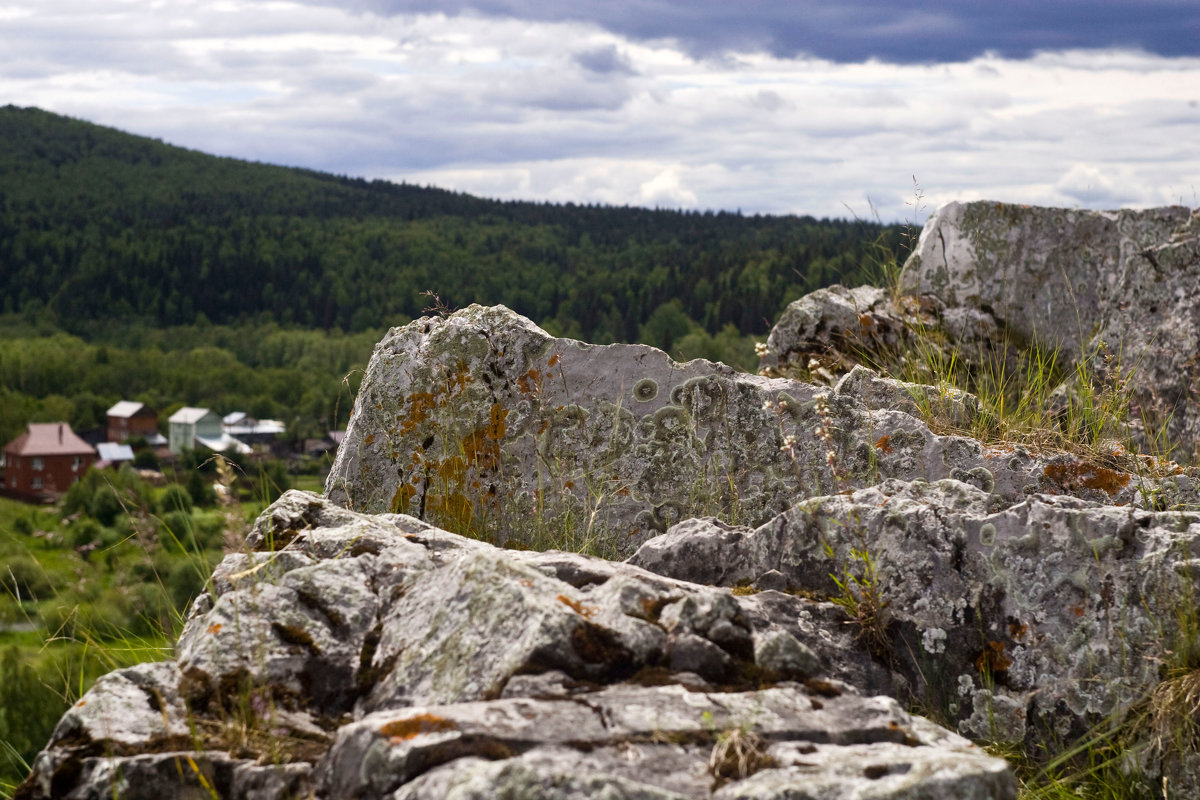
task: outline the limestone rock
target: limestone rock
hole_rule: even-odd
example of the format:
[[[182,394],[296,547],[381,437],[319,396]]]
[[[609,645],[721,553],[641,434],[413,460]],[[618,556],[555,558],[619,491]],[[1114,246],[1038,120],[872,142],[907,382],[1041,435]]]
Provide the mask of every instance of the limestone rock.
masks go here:
[[[901,384],[859,366],[833,388],[740,373],[702,359],[678,365],[658,350],[639,345],[594,346],[551,336],[508,309],[471,307],[446,317],[423,319],[390,331],[375,351],[325,490],[334,503],[363,512],[401,512],[502,544],[545,547],[569,540],[609,554],[630,553],[643,541],[687,517],[715,514],[756,525],[766,522],[801,498],[871,485],[883,479],[963,479],[987,491],[996,509],[1020,502],[1031,492],[1056,492],[1117,503],[1145,503],[1144,484],[1109,466],[1039,458],[1018,448],[988,448],[966,437],[936,434],[918,418],[914,392],[942,405],[950,417],[968,419],[979,411],[971,395]],[[1196,496],[1194,479],[1153,484],[1160,495]]]
[[[1002,510],[992,511],[986,491],[958,480],[889,482],[851,493],[806,500],[764,526],[735,528],[694,519],[646,543],[629,562],[680,579],[746,586],[770,571],[783,575],[790,589],[831,597],[844,596],[834,577],[849,585],[866,576],[866,553],[877,576],[872,587],[881,600],[880,627],[886,631],[888,657],[906,679],[917,700],[973,737],[1031,744],[1067,740],[1109,714],[1119,715],[1158,684],[1161,664],[1169,662],[1177,639],[1188,634],[1180,609],[1195,593],[1195,553],[1200,551],[1200,511],[1156,512],[1040,494]]]
[[[1102,342],[1124,371],[1133,370],[1134,421],[1140,424],[1143,414],[1153,426],[1161,422],[1184,460],[1200,464],[1200,295],[1200,212],[1174,206],[1147,210],[1093,211],[1031,207],[981,201],[946,204],[927,220],[918,247],[904,267],[900,291],[935,298],[948,308],[987,315],[1017,339],[1060,347],[1065,364],[1097,351]]]
[[[227,556],[214,573],[211,592],[197,599],[171,661],[121,670],[102,678],[62,720],[17,798],[60,798],[217,796],[242,799],[494,796],[500,786],[522,796],[537,787],[545,797],[614,796],[658,798],[790,795],[813,781],[843,796],[866,792],[936,789],[943,796],[1013,797],[1013,779],[1006,766],[950,732],[907,714],[894,700],[873,694],[894,690],[891,675],[858,644],[832,605],[770,591],[747,597],[650,573],[635,566],[569,554],[507,551],[438,530],[404,514],[363,515],[307,493],[290,491],[263,513],[249,539],[258,548]],[[749,795],[736,787],[752,777],[767,784]]]

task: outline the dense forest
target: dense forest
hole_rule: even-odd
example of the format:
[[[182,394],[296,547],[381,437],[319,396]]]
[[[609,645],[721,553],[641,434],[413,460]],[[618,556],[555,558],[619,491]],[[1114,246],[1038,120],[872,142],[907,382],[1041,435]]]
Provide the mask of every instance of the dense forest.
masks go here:
[[[421,314],[433,290],[452,308],[475,302],[504,304],[558,332],[597,341],[634,341],[657,311],[668,346],[689,320],[712,335],[729,323],[744,334],[764,333],[787,302],[818,286],[859,281],[870,248],[876,241],[895,248],[900,231],[859,221],[492,201],[437,189],[348,178],[209,156],[36,109],[0,108],[0,312],[50,313],[65,330],[86,335],[111,319],[140,320],[155,326],[237,323],[267,317],[284,325],[357,331],[394,325]]]

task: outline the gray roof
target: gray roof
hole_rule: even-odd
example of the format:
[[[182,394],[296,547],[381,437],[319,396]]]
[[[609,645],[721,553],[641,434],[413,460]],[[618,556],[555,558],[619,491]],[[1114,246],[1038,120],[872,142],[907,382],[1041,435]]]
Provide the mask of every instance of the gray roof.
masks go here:
[[[174,423],[195,423],[199,421],[208,414],[212,413],[209,409],[205,408],[183,407],[169,417],[168,421]]]
[[[96,448],[99,454],[101,460],[112,462],[123,461],[133,461],[134,454],[130,445],[109,442],[97,444]]]
[[[107,416],[114,417],[128,418],[133,416],[145,406],[141,402],[123,400],[118,402],[107,411]]]

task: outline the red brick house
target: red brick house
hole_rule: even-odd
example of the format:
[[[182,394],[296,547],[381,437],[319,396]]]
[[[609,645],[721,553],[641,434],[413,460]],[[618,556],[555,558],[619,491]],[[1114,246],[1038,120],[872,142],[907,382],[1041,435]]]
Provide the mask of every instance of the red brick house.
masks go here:
[[[3,493],[19,498],[36,501],[53,499],[65,492],[69,486],[81,477],[97,458],[96,451],[74,433],[66,422],[31,423],[25,433],[5,445],[3,452]]]
[[[122,400],[107,410],[107,442],[121,443],[136,435],[151,440],[158,434],[158,414],[140,402]]]

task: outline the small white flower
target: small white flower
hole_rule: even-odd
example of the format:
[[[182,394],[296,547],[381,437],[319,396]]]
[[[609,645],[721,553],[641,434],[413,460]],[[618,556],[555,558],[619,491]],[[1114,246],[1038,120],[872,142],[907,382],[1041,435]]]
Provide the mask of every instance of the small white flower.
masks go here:
[[[756,356],[760,358],[765,357],[768,353],[768,345],[764,342],[757,342],[754,347]]]

